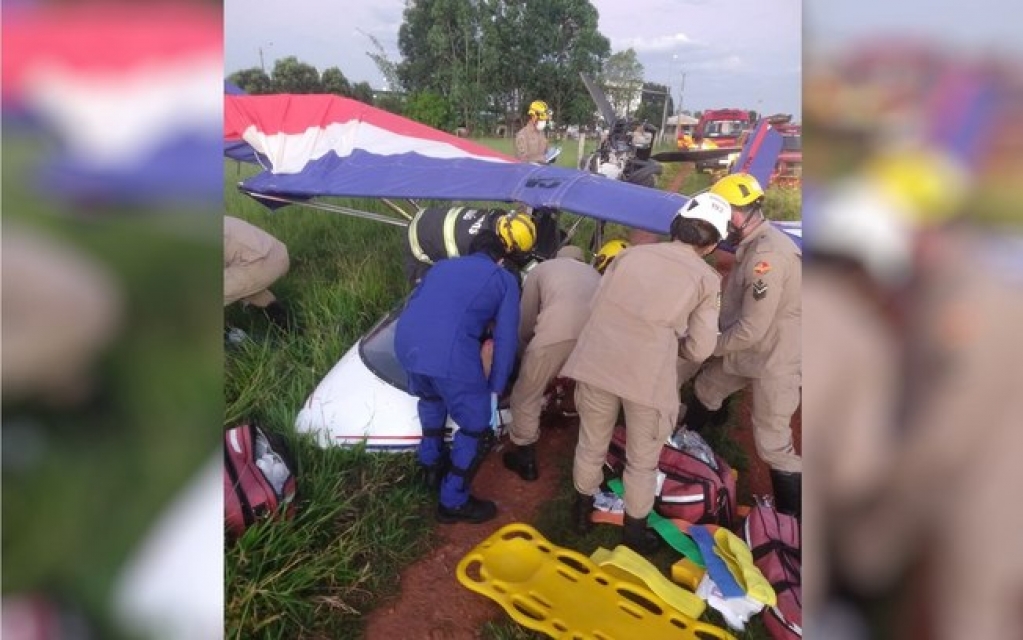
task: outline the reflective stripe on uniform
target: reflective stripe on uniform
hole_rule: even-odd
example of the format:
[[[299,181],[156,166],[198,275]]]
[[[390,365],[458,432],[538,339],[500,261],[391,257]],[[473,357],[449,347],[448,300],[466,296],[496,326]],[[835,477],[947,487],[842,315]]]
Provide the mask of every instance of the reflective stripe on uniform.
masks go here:
[[[420,209],[410,223],[408,235],[409,245],[413,255],[418,261],[433,265],[433,262],[423,250],[420,244],[418,236],[418,225],[426,209]]]
[[[447,257],[457,257],[460,255],[455,234],[456,224],[459,216],[465,207],[456,207],[450,209],[447,214],[443,224],[443,236]]]

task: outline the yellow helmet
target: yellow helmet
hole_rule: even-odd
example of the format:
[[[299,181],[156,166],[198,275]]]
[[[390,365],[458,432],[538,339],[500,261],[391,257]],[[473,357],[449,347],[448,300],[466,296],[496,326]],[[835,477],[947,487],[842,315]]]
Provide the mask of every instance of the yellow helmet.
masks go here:
[[[599,273],[603,274],[614,258],[622,251],[630,246],[626,241],[616,239],[606,242],[594,256],[594,266]]]
[[[528,114],[530,117],[535,116],[541,120],[549,120],[551,116],[551,112],[546,102],[540,100],[536,100],[531,103],[529,107]]]
[[[757,204],[764,198],[764,191],[755,177],[747,173],[740,172],[727,175],[716,182],[709,192],[722,196],[732,207],[745,207]]]
[[[967,172],[952,157],[931,149],[910,149],[881,154],[867,163],[864,173],[884,192],[901,203],[912,222],[924,224],[940,222],[952,216],[959,208],[968,191],[969,179]]]
[[[518,252],[525,253],[530,251],[536,243],[537,233],[535,223],[529,215],[518,212],[511,212],[499,218],[497,222],[497,233],[509,252]]]

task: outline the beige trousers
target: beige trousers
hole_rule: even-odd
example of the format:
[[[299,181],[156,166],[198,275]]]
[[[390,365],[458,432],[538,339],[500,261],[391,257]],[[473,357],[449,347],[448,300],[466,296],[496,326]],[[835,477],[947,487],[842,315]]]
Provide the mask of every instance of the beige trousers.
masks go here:
[[[289,270],[289,258],[286,246],[282,243],[277,243],[272,252],[262,259],[242,264],[224,265],[224,307],[240,300],[258,307],[265,307],[276,300],[275,296],[269,291],[269,287]]]
[[[695,380],[694,390],[697,397],[708,409],[717,410],[728,396],[748,386],[752,392],[752,404],[751,419],[758,456],[772,469],[788,472],[802,472],[802,462],[794,447],[791,425],[791,418],[799,407],[801,379],[798,374],[783,375],[760,378],[751,378],[725,373],[722,358],[712,358],[700,371]]]
[[[13,221],[5,225],[2,241],[2,338],[3,351],[2,390],[5,400],[14,401],[29,397],[40,397],[60,403],[74,403],[93,387],[92,368],[102,353],[117,337],[125,307],[120,281],[103,264],[80,252],[73,243],[67,243]]]
[[[634,518],[645,518],[654,507],[658,461],[661,450],[674,427],[677,416],[674,411],[666,413],[654,408],[623,400],[613,394],[591,385],[577,381],[575,399],[580,418],[580,429],[573,467],[574,488],[583,495],[595,495],[603,479],[603,467],[616,423],[620,407],[624,408],[627,432],[626,445],[626,464],[623,480],[625,488],[625,512]]]
[[[519,446],[534,444],[539,438],[539,423],[544,393],[550,383],[560,372],[576,344],[574,339],[536,348],[527,347],[523,356],[518,377],[511,392],[510,403],[512,423],[509,429],[510,441]]]

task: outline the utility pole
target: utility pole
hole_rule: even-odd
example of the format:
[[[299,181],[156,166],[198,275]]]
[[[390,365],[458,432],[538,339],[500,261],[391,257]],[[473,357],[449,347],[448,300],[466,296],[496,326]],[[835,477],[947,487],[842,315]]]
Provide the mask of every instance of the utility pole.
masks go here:
[[[682,72],[682,77],[680,89],[680,96],[679,103],[678,112],[681,116],[682,111],[682,107],[684,94],[684,87],[685,83],[686,73]]]
[[[265,65],[264,60],[264,53],[263,46],[259,46],[258,50],[260,61],[260,67],[264,74],[266,73]],[[273,46],[273,42],[268,42],[267,44],[268,48]]]
[[[665,133],[668,108],[668,100],[670,96],[670,88],[666,87],[663,96],[663,100],[662,121],[660,135],[660,142],[663,144]]]

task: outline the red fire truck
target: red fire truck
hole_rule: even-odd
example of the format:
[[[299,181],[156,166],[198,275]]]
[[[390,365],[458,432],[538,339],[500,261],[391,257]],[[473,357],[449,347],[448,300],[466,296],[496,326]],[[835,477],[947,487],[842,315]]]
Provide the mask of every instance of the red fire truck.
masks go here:
[[[753,124],[749,112],[741,109],[730,108],[706,110],[702,113],[693,133],[693,139],[696,147],[704,149],[711,148],[736,147],[740,145],[739,140],[742,133],[750,129]],[[727,156],[723,158],[697,163],[697,170],[706,170],[727,168],[729,160]]]

